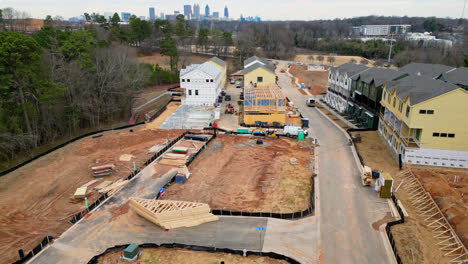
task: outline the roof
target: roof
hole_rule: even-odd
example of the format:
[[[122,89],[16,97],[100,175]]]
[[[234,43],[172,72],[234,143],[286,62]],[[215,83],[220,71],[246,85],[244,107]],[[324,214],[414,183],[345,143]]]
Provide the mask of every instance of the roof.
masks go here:
[[[383,85],[382,84],[386,81],[390,81],[395,79],[401,76],[406,74],[395,70],[382,68],[368,68],[368,69],[361,72],[350,77],[354,80],[356,80],[359,78],[364,82],[370,84],[373,80],[375,84],[377,86]]]
[[[409,95],[410,102],[413,105],[423,102],[459,88],[456,85],[438,80],[433,79],[426,76],[419,76],[412,74],[396,81],[390,81],[386,83],[385,89],[390,92],[392,92],[394,88],[396,91],[396,96],[403,100]]]
[[[415,63],[412,63],[408,64],[403,67],[399,68],[399,71],[416,75],[423,75],[432,78],[436,78],[440,76],[441,74],[449,71],[455,68],[452,68],[454,67],[439,64],[435,64]]]
[[[264,65],[260,63],[257,62],[250,66],[244,69],[244,75],[249,73],[259,68],[262,68],[274,74],[275,74],[275,72],[274,68],[270,65],[266,64]]]
[[[244,61],[244,67],[249,64],[255,61],[257,61],[261,62],[266,65],[268,64],[267,60],[262,58],[260,58],[256,56],[253,56],[249,58]]]
[[[221,74],[221,69],[207,61],[201,64],[193,64],[188,66],[180,71],[180,76],[182,76],[194,70],[195,69],[199,70],[213,77],[215,77],[219,74]]]
[[[331,72],[334,73],[337,71],[341,73],[347,73],[348,77],[350,77],[354,75],[367,69],[369,68],[365,66],[360,64],[345,63],[337,67],[333,67],[331,68]]]
[[[222,60],[217,57],[213,57],[208,61],[211,61],[219,65],[219,66],[226,67],[226,62]]]
[[[461,85],[468,86],[468,68],[464,67],[460,67],[462,68],[457,68],[442,74],[443,80],[444,80],[453,84],[457,85]]]

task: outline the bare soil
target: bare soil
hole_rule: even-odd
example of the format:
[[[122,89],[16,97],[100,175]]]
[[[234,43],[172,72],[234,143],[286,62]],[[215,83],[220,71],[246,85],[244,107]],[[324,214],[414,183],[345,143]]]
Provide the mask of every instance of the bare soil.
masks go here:
[[[287,262],[283,260],[278,260],[267,257],[259,256],[251,256],[243,257],[243,256],[225,253],[212,253],[201,251],[196,251],[185,249],[177,249],[179,248],[172,249],[160,247],[162,248],[140,248],[141,254],[137,261],[137,262],[142,264],[147,263],[184,264],[217,264],[223,261],[227,264],[231,263],[242,264],[261,264],[265,263],[274,264],[286,264]],[[120,258],[122,250],[117,252],[110,253],[99,258],[98,263],[104,264],[125,263],[129,263],[128,261],[122,260]]]
[[[155,52],[150,56],[140,56],[136,59],[141,63],[158,64],[162,68],[166,69],[170,69],[170,59],[168,56],[164,56],[159,53]],[[178,68],[180,69],[188,65],[192,64],[196,64],[203,63],[214,56],[210,56],[191,54],[183,53],[180,55]],[[232,59],[226,58],[220,58],[226,62],[228,67],[228,71],[234,68],[234,64]]]
[[[129,174],[135,161],[137,167],[141,166],[152,154],[147,154],[148,149],[154,145],[165,141],[167,137],[173,138],[179,135],[181,131],[171,130],[143,130],[134,128],[133,134],[127,130],[105,132],[102,137],[96,138],[89,137],[68,145],[0,178],[0,209],[2,213],[0,217],[0,249],[3,253],[2,261],[11,262],[17,259],[17,250],[21,248],[28,252],[42,240],[44,236],[49,235],[56,237],[70,227],[68,221],[72,215],[84,209],[84,201],[72,199],[75,189],[94,179],[89,167],[111,163],[116,165],[116,172],[109,176],[105,176],[103,180],[116,180]],[[129,154],[136,156],[129,161],[120,161],[119,157],[123,154]],[[93,190],[88,196],[88,203],[92,203],[99,197]],[[93,185],[87,189],[92,189]]]
[[[355,59],[358,64],[364,58],[359,56],[333,56],[335,60],[331,65],[327,60],[329,56],[325,55],[321,55],[324,56],[324,61],[320,62],[317,60],[317,56],[321,54],[299,54],[295,57],[294,61],[310,63],[319,64],[324,64],[328,65],[337,66],[341,65],[345,63],[349,63],[351,59]],[[369,63],[365,66],[372,67],[374,62],[375,61],[366,59]],[[314,56],[314,60],[311,60],[308,58],[310,55]]]
[[[420,166],[415,169],[412,165],[413,171],[430,193],[440,208],[444,213],[459,236],[466,245],[468,229],[467,222],[467,213],[466,198],[464,202],[460,194],[466,192],[468,180],[465,171],[444,168],[426,167]],[[392,226],[392,232],[395,238],[397,249],[403,263],[448,263],[450,260],[443,256],[443,252],[439,248],[437,244],[439,242],[429,228],[427,228],[427,224],[412,205],[407,190],[402,186],[395,195],[403,204],[410,217],[405,217],[405,223],[398,225]],[[361,132],[352,132],[353,135],[360,134],[362,139],[362,143],[356,143],[357,150],[362,157],[366,165],[376,169],[380,169],[391,174],[395,181],[394,186],[396,187],[402,180],[396,175],[400,172],[396,160],[377,131],[369,131]],[[460,183],[453,183],[453,175],[460,175]],[[447,179],[451,179],[450,183]]]
[[[312,171],[309,167],[312,161],[313,153],[312,144],[307,140],[297,142],[291,139],[282,138],[278,139],[264,139],[264,145],[256,145],[256,137],[249,137],[225,135],[219,135],[194,161],[188,168],[192,174],[185,184],[173,184],[168,188],[164,199],[173,200],[194,201],[208,203],[212,209],[221,209],[235,211],[289,213],[305,210],[310,206],[311,179]],[[294,158],[298,161],[296,165],[291,164],[290,158]]]
[[[317,95],[323,93],[325,93],[328,86],[328,71],[308,71],[307,66],[301,65],[291,65],[289,72],[293,75],[298,78],[299,84],[304,83],[306,88],[307,87],[311,86],[311,90],[307,91],[313,95]]]

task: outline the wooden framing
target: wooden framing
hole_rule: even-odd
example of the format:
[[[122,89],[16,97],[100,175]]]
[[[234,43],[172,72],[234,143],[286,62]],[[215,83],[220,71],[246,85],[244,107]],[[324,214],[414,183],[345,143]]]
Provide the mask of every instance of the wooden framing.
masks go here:
[[[278,85],[274,84],[270,85],[260,85],[256,87],[250,86],[244,88],[244,111],[247,112],[274,113],[282,113],[286,111],[287,107],[287,102],[286,98]]]
[[[218,220],[218,217],[210,213],[210,207],[206,204],[202,203],[181,201],[165,200],[155,200],[132,197],[129,200],[130,207],[141,216],[161,227],[165,229],[169,229],[181,227],[187,227],[196,226],[204,223]]]
[[[403,188],[406,188],[412,203],[418,212],[422,217],[434,234],[434,237],[438,239],[438,243],[440,250],[448,252],[443,255],[450,258],[450,263],[460,263],[463,259],[466,263],[468,260],[468,251],[459,238],[449,223],[445,216],[440,210],[430,194],[426,191],[424,187],[410,169],[399,173],[399,178],[403,178],[407,181]]]

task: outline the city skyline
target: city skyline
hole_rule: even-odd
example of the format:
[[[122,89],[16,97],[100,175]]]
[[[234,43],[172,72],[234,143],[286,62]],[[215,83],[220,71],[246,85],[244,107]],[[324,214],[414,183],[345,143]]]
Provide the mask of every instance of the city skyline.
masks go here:
[[[241,13],[244,17],[251,16],[258,16],[265,20],[307,20],[345,18],[373,15],[396,16],[428,16],[460,18],[464,0],[446,0],[442,6],[437,0],[374,0],[359,0],[353,2],[342,0],[332,0],[324,2],[318,2],[303,0],[295,0],[294,3],[275,0],[259,0],[254,2],[245,0],[214,1],[214,0],[188,2],[184,1],[156,1],[136,0],[130,5],[112,2],[110,0],[92,1],[88,0],[55,2],[50,0],[38,0],[33,2],[22,0],[4,0],[1,8],[10,7],[27,12],[34,18],[44,18],[48,15],[65,17],[65,19],[81,15],[86,12],[91,13],[95,12],[102,14],[106,12],[118,13],[127,12],[134,14],[138,17],[143,16],[148,17],[148,8],[154,6],[156,13],[174,14],[174,10],[183,11],[184,5],[190,5],[199,4],[204,11],[205,6],[209,5],[211,13],[218,12],[224,16],[224,7],[228,5],[230,18],[239,19]]]

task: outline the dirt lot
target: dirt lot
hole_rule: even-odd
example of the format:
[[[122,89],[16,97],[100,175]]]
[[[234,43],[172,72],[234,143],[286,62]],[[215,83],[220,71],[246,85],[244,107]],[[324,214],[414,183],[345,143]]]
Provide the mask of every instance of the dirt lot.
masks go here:
[[[327,65],[331,65],[327,60],[329,56],[325,55],[321,55],[325,57],[323,62],[319,62],[316,58],[316,57],[321,54],[299,54],[295,57],[294,61],[310,63],[319,64],[319,63]],[[355,59],[358,64],[364,58],[359,56],[332,56],[336,59],[332,66],[338,66],[345,63],[349,63],[351,59]],[[365,59],[369,62],[366,66],[371,67],[374,62],[373,60],[369,60]],[[311,55],[314,56],[314,60],[310,60],[308,57]]]
[[[70,227],[68,221],[71,215],[84,209],[84,202],[72,199],[76,188],[94,179],[89,167],[103,164],[112,163],[116,165],[116,171],[110,176],[105,177],[105,180],[114,180],[128,175],[133,167],[133,160],[138,167],[152,155],[146,152],[151,146],[163,142],[168,136],[173,138],[180,134],[180,131],[169,130],[159,131],[135,129],[132,134],[127,130],[104,132],[102,137],[96,138],[89,137],[68,145],[29,164],[7,175],[0,178],[0,209],[2,213],[0,217],[0,249],[3,253],[3,261],[11,262],[17,258],[17,250],[21,248],[27,252],[47,235],[56,237]],[[120,161],[121,154],[129,154],[135,156],[129,161]],[[98,195],[94,193],[87,197],[90,204],[95,201]]]
[[[207,203],[214,209],[224,209],[233,211],[290,213],[307,209],[310,203],[311,179],[312,172],[309,168],[313,155],[310,141],[302,141],[298,143],[294,140],[285,138],[277,139],[264,139],[264,145],[256,145],[255,138],[240,136],[221,135],[209,144],[208,148],[201,153],[188,168],[192,174],[186,183],[182,185],[176,184],[172,185],[168,188],[164,199],[173,200],[195,201]],[[290,163],[291,157],[297,160],[296,166]]]
[[[293,75],[298,78],[298,84],[304,83],[306,87],[312,87],[308,92],[313,95],[317,95],[326,92],[328,85],[328,71],[308,71],[307,66],[301,65],[291,65],[289,72]]]
[[[137,61],[141,63],[158,64],[162,68],[166,69],[170,69],[170,60],[168,56],[163,56],[159,53],[154,52],[151,56],[139,56]],[[191,64],[196,64],[205,62],[213,56],[208,56],[192,54],[181,54],[179,59],[179,63],[178,68],[181,69],[181,68]],[[228,67],[228,71],[233,68],[233,63],[232,59],[226,58],[220,58],[227,63]]]
[[[467,244],[468,224],[468,218],[467,197],[462,197],[462,193],[468,192],[468,178],[465,171],[453,169],[426,167],[421,166],[417,167],[412,166],[413,171],[431,194],[438,205],[444,213],[455,230],[464,243]],[[416,210],[412,205],[406,189],[401,187],[396,194],[397,198],[401,200],[409,214],[404,224],[398,225],[392,227],[392,233],[394,234],[398,251],[403,263],[413,263],[413,259],[411,255],[411,248],[414,252],[414,263],[446,263],[450,260],[444,257],[437,244],[439,241],[433,237],[432,232],[427,228],[427,224],[422,217],[417,214]],[[368,131],[366,132],[353,132],[353,134],[360,134],[362,138],[362,143],[356,143],[358,151],[362,157],[365,164],[373,168],[378,168],[391,174],[394,178],[397,185],[402,180],[396,176],[399,171],[397,162],[392,156],[390,151],[376,131]],[[452,182],[454,174],[460,176],[460,181],[457,183]]]
[[[137,262],[142,264],[147,263],[181,264],[219,264],[222,260],[227,264],[233,263],[240,264],[283,264],[287,263],[286,261],[273,259],[268,257],[252,256],[245,257],[238,255],[223,253],[211,253],[200,251],[194,251],[186,249],[151,248],[140,248],[142,253]],[[98,259],[98,263],[106,264],[123,263],[129,263],[128,261],[120,260],[121,251],[110,253]]]

